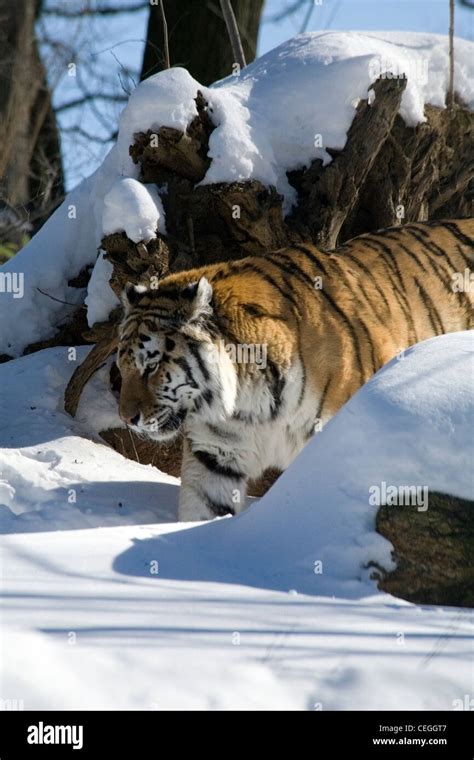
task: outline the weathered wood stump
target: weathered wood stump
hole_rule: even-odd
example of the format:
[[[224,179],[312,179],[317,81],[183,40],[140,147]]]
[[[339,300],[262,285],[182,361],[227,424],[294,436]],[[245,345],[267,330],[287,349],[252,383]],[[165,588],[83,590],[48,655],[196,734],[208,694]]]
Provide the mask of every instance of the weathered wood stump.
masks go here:
[[[474,502],[443,494],[433,493],[430,497],[428,510],[424,513],[408,507],[382,506],[378,512],[376,523],[378,532],[391,541],[394,547],[394,559],[397,565],[396,570],[390,573],[380,573],[379,587],[389,593],[416,603],[451,605],[465,607],[474,607]]]

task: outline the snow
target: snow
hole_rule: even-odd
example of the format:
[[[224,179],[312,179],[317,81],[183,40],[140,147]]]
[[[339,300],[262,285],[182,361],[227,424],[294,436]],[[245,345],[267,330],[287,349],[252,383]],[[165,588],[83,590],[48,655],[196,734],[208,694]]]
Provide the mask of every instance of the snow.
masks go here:
[[[0,381],[3,393],[0,469],[5,486],[0,490],[3,602],[1,644],[8,653],[0,665],[1,699],[21,698],[28,709],[450,709],[472,691],[472,611],[410,604],[379,592],[365,567],[370,560],[391,567],[391,545],[374,531],[375,507],[370,505],[369,490],[374,483],[419,484],[472,499],[474,448],[474,337],[468,332],[439,337],[415,346],[381,370],[323,429],[264,497],[239,516],[197,525],[176,523],[177,481],[153,468],[129,461],[97,441],[97,430],[119,424],[114,396],[104,392],[105,366],[87,388],[75,421],[61,411],[61,394],[69,375],[88,349],[80,349],[76,357],[66,348],[50,349],[0,365]]]
[[[410,604],[378,591],[368,564],[392,568],[391,544],[376,532],[372,489],[410,485],[428,490],[428,502],[403,509],[429,509],[429,492],[442,491],[472,500],[474,491],[474,340],[472,332],[442,336],[409,349],[381,370],[313,439],[271,490],[239,516],[196,525],[176,523],[179,481],[156,468],[129,461],[102,442],[99,431],[121,426],[115,397],[107,389],[108,361],[86,386],[75,420],[62,411],[65,384],[89,348],[57,347],[0,364],[0,493],[1,573],[4,596],[1,627],[0,700],[22,699],[26,709],[448,709],[474,691],[471,664],[473,642],[472,611]],[[278,187],[288,212],[296,199],[285,172],[331,158],[325,148],[342,149],[359,100],[375,94],[371,85],[380,74],[409,76],[399,112],[409,126],[423,122],[426,102],[443,108],[447,85],[447,38],[425,34],[324,32],[297,36],[211,88],[202,87],[182,68],[171,68],[138,85],[121,117],[118,140],[97,172],[73,191],[29,244],[0,271],[21,278],[21,288],[9,293],[3,276],[0,297],[0,351],[18,357],[29,343],[49,337],[85,295],[89,325],[104,320],[119,301],[108,285],[112,270],[99,247],[104,234],[123,231],[136,243],[167,231],[161,198],[167,190],[142,184],[128,150],[135,132],[167,126],[183,130],[196,115],[196,90],[203,92],[215,127],[208,146],[212,161],[203,183],[251,179]],[[456,39],[455,83],[458,94],[472,109],[474,102],[473,43]],[[90,263],[95,264],[86,294],[66,284]]]
[[[179,67],[173,67],[165,72],[152,76],[145,80],[132,92],[127,106],[121,115],[117,142],[120,165],[119,170],[121,175],[134,177],[138,176],[139,168],[133,162],[129,154],[129,146],[134,143],[134,133],[150,131],[157,133],[162,125],[184,131],[187,126],[198,113],[195,101],[197,90],[200,86],[189,74],[186,70]]]
[[[114,292],[109,286],[109,282],[113,272],[113,267],[111,263],[104,258],[104,251],[101,250],[98,257],[90,278],[87,289],[87,294],[85,300],[85,304],[87,308],[87,316],[89,327],[98,322],[105,321],[110,313],[120,302]]]
[[[64,319],[72,308],[41,295],[38,288],[61,300],[78,302],[84,294],[67,286],[67,280],[78,274],[82,267],[95,262],[103,233],[125,230],[136,240],[153,236],[156,223],[160,231],[165,232],[165,219],[158,193],[137,183],[139,170],[128,153],[135,131],[158,130],[163,125],[183,130],[197,114],[194,98],[200,89],[210,106],[210,115],[216,127],[210,136],[209,153],[212,160],[203,183],[256,179],[267,185],[273,185],[283,194],[287,213],[296,201],[295,191],[288,183],[286,171],[306,166],[319,157],[325,164],[331,160],[326,148],[342,149],[359,100],[366,97],[376,77],[406,74],[409,82],[402,98],[400,114],[411,127],[423,121],[426,102],[443,108],[448,80],[447,37],[433,34],[381,32],[322,32],[298,35],[255,61],[238,75],[233,75],[206,89],[179,67],[164,71],[142,82],[132,93],[127,107],[121,115],[117,142],[95,174],[74,190],[27,246],[16,257],[2,267],[2,272],[23,273],[25,294],[14,302],[16,321],[0,333],[0,351],[17,357],[30,342],[51,337],[60,319]],[[470,109],[474,103],[474,43],[458,38],[455,42],[455,89]],[[96,303],[101,287],[107,288],[108,271],[99,257],[94,282],[88,294],[89,323],[107,317],[104,305]],[[9,324],[14,293],[0,293],[0,325]],[[116,301],[110,297],[110,308]]]
[[[239,76],[229,77],[202,92],[214,111],[211,116],[218,127],[211,135],[209,156],[213,159],[203,183],[256,179],[267,185],[274,185],[286,200],[286,212],[296,201],[296,191],[288,183],[286,171],[305,167],[318,157],[326,165],[331,159],[325,148],[342,149],[359,100],[366,99],[371,84],[380,76],[408,75],[408,83],[402,98],[400,113],[407,125],[413,126],[425,120],[424,107],[426,103],[444,107],[448,78],[447,38],[439,35],[412,33],[381,33],[323,32],[298,35],[258,59],[243,70]],[[460,39],[456,41],[455,89],[471,108],[474,103],[474,44]]]
[[[104,199],[102,230],[104,235],[108,235],[118,231],[125,231],[127,237],[137,244],[141,241],[147,243],[156,236],[157,230],[165,234],[164,215],[163,205],[154,185],[141,183],[131,178],[123,178],[116,181]]]
[[[103,366],[86,386],[74,421],[63,409],[64,388],[72,372],[87,355],[88,348],[71,349],[59,347],[34,353],[0,366],[2,393],[0,399],[0,417],[2,421],[0,467],[0,533],[13,533],[120,525],[131,513],[138,522],[175,519],[177,480],[158,471],[154,468],[129,461],[104,444],[98,433],[103,430],[124,426],[118,415],[116,399],[107,390],[107,366]],[[167,499],[165,504],[154,509],[154,487],[165,488]]]

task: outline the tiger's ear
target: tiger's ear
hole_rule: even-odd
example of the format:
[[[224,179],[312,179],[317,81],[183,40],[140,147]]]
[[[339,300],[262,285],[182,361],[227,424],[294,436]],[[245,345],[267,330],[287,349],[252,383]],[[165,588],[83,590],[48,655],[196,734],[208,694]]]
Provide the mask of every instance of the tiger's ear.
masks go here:
[[[130,309],[137,304],[142,297],[147,291],[147,288],[143,285],[136,285],[128,282],[125,288],[121,294],[121,301],[124,308],[127,313]]]
[[[190,302],[189,319],[195,319],[206,314],[210,314],[212,310],[211,303],[213,292],[212,284],[203,276],[196,282],[191,283],[184,288],[181,294],[183,298]]]

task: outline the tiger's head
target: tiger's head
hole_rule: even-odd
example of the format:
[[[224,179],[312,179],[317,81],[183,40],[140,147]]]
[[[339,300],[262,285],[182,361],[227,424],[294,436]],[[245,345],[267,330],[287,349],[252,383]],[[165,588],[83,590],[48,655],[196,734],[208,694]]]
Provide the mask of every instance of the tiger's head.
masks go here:
[[[159,441],[175,438],[188,416],[198,413],[206,414],[211,422],[233,413],[236,393],[235,371],[230,362],[216,351],[216,334],[213,317],[212,286],[204,276],[193,282],[181,282],[176,276],[163,280],[154,290],[140,286],[128,286],[122,295],[124,315],[120,328],[117,362],[122,378],[120,397],[120,417],[137,433]]]

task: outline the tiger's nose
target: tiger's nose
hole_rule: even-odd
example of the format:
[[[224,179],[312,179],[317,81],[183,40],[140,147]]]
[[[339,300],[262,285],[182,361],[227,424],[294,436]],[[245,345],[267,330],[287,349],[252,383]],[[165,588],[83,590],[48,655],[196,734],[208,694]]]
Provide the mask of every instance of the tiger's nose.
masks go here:
[[[140,419],[140,415],[139,413],[132,417],[123,417],[124,421],[129,425],[133,426],[137,425]]]

